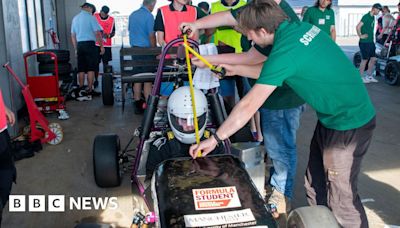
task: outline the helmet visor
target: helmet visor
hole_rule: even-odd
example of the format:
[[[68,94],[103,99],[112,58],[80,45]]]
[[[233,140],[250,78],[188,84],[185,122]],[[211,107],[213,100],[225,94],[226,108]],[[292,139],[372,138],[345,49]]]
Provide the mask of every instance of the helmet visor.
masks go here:
[[[171,120],[171,124],[172,124],[174,128],[180,132],[184,133],[191,134],[195,132],[194,121],[193,115],[189,115],[185,118],[176,117],[175,115],[171,114],[170,116]],[[206,113],[205,113],[197,118],[199,129],[201,129],[204,125],[206,121]]]

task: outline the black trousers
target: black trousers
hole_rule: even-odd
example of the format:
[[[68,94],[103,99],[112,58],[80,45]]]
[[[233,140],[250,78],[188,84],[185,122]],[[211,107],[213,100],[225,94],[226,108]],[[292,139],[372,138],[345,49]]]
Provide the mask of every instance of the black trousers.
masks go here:
[[[78,42],[77,47],[78,72],[83,72],[88,73],[86,72],[93,71],[98,72],[99,64],[99,50],[96,46],[94,41],[81,41],[83,42]]]
[[[375,116],[371,121],[359,128],[345,131],[341,131],[325,128],[319,121],[316,127],[310,146],[310,152],[308,165],[305,176],[305,184],[308,201],[310,205],[324,205],[330,208],[341,226],[347,228],[368,227],[367,217],[359,196],[357,187],[358,179],[358,175],[360,171],[362,159],[366,153],[371,141],[373,131],[375,127]]]
[[[6,130],[0,133],[0,200],[2,203],[3,207],[5,206],[8,200],[11,190],[12,182],[15,181],[16,173],[11,150],[11,144],[10,137],[7,130]]]

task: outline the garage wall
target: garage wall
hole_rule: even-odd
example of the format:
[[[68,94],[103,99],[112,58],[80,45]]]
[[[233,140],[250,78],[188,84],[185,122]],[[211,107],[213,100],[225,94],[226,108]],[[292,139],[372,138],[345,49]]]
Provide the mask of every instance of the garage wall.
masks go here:
[[[20,26],[18,10],[18,1],[12,0],[1,0],[1,16],[0,20],[2,21],[0,30],[1,36],[1,44],[0,65],[2,65],[6,62],[9,62],[17,75],[25,82],[25,79],[23,67],[22,48],[20,30]],[[3,92],[6,105],[15,112],[23,106],[23,99],[21,94],[19,85],[16,82],[2,67],[1,72],[1,81],[0,85]],[[17,132],[17,127],[13,127],[8,129],[13,137]]]
[[[56,0],[44,0],[42,1],[43,11],[43,17],[44,27],[46,31],[53,27],[54,31],[58,31],[57,23],[56,10]],[[49,49],[55,48],[55,47],[52,42],[51,38],[48,33],[46,33],[45,38],[47,46],[47,48],[51,48]]]
[[[25,84],[25,74],[23,57],[20,21],[18,10],[18,1],[14,0],[2,0],[0,3],[0,66],[9,61],[11,66]],[[22,96],[20,87],[4,68],[0,67],[0,85],[6,105],[15,113],[22,108],[24,104],[24,100]],[[48,30],[51,26],[51,22],[56,31],[60,30],[57,21],[57,11],[64,12],[72,11],[68,14],[72,14],[73,9],[67,8],[63,6],[58,11],[56,2],[63,2],[65,1],[53,0],[42,0],[44,30]],[[46,32],[45,36],[47,48],[52,48],[50,37]],[[10,134],[13,136],[17,135],[18,131],[17,127],[9,128]],[[76,12],[79,12],[79,6],[82,1],[76,1],[76,4],[78,7],[74,7]],[[74,0],[65,0],[70,6]],[[30,68],[36,68],[36,64],[29,64]],[[64,42],[64,45],[68,46],[67,42]]]

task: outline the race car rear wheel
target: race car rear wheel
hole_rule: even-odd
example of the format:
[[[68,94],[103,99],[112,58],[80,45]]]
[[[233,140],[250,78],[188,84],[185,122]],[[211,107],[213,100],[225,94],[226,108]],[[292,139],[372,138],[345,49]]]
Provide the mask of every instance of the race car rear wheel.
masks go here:
[[[361,61],[361,54],[359,51],[355,53],[353,57],[353,63],[356,68],[359,68]]]
[[[114,86],[113,81],[113,75],[109,73],[105,73],[102,77],[102,96],[103,104],[108,106],[112,106],[114,103],[114,99],[113,90]]]
[[[331,211],[327,207],[323,206],[309,206],[305,207],[301,207],[294,210],[289,214],[287,222],[287,228],[318,228],[322,227],[329,228],[339,228],[339,225],[336,220]]]
[[[120,142],[119,137],[115,134],[106,134],[102,135],[96,135],[93,146],[93,160],[94,176],[96,184],[100,187],[115,187],[120,185],[121,181],[121,175],[119,167],[119,159],[118,155],[120,148]]]
[[[360,62],[361,64],[362,59],[360,51],[359,51],[355,53],[353,57],[353,63],[356,68],[359,68],[360,66]],[[367,62],[364,70],[366,71],[368,69],[369,59]]]
[[[384,78],[386,83],[390,85],[398,85],[400,82],[400,66],[398,62],[394,61],[391,61],[387,63],[385,70],[385,76]]]

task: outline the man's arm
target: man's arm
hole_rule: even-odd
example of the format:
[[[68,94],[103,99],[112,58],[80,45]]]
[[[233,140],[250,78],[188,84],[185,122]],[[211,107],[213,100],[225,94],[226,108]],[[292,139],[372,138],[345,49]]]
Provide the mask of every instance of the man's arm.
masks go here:
[[[362,34],[361,31],[361,27],[364,25],[362,21],[361,21],[357,24],[356,28],[357,34],[361,39],[365,39],[369,36],[366,34]]]
[[[268,58],[262,54],[254,47],[252,47],[248,52],[238,53],[231,53],[215,55],[212,55],[202,56],[213,65],[224,64],[230,64],[234,65],[238,64],[249,65],[253,65],[265,62]],[[196,58],[192,58],[192,63],[197,66],[201,68],[207,67],[205,65],[205,64],[198,59]]]
[[[330,31],[332,40],[335,41],[336,41],[336,32],[335,25],[331,25]]]
[[[156,33],[158,46],[159,45],[162,47],[166,45],[166,43],[164,39],[165,35],[166,34],[162,31],[157,31]]]
[[[243,99],[242,98],[238,104],[237,103],[231,113],[217,131],[216,134],[222,141],[228,138],[244,126],[261,106],[270,95],[276,88],[276,86],[268,85],[256,84]],[[204,156],[213,151],[218,144],[214,136],[208,139],[201,142],[200,144],[191,146],[189,152],[192,157],[196,159],[197,152],[201,150]]]
[[[115,23],[113,23],[113,27],[111,33],[109,34],[109,38],[113,38],[115,35]]]
[[[76,56],[77,54],[77,43],[76,34],[75,33],[71,33],[71,40],[74,48],[75,54]]]
[[[188,36],[191,37],[195,34],[198,34],[198,30],[202,29],[217,28],[215,27],[226,26],[237,26],[238,24],[236,20],[233,16],[229,10],[227,11],[220,12],[213,14],[209,15],[205,17],[199,19],[194,22],[190,23],[185,22],[180,24],[180,29],[184,32],[185,32],[189,29],[191,30],[191,34]]]
[[[100,55],[103,55],[105,51],[103,44],[102,33],[102,31],[96,31],[96,40],[100,46]]]
[[[9,109],[6,107],[5,106],[7,120],[10,125],[14,125],[15,121],[15,116],[13,112]]]
[[[226,76],[232,76],[239,75],[243,75],[243,77],[251,78],[254,79],[258,79],[262,69],[263,65],[263,63],[258,63],[260,64],[252,65],[235,65],[221,64],[218,66],[225,68],[226,74]]]
[[[154,32],[151,32],[149,36],[150,43],[151,47],[156,47],[156,37]]]
[[[152,15],[149,15],[148,19],[147,19],[148,21],[147,26],[147,30],[149,35],[149,39],[151,47],[156,47],[157,45],[156,38],[154,30],[154,25],[155,23]]]

